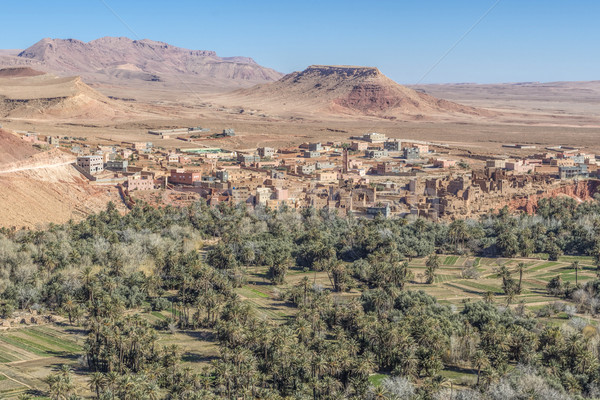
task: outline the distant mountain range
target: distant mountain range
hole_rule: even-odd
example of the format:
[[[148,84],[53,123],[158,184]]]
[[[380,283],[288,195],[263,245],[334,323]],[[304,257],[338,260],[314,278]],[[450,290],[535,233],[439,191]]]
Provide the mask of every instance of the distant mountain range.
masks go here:
[[[207,101],[206,94],[222,93],[217,99],[211,99],[233,107],[252,108],[276,115],[306,113],[317,115],[345,115],[387,118],[427,119],[447,116],[472,117],[493,115],[491,111],[443,100],[398,84],[373,67],[313,65],[302,71],[284,75],[272,69],[261,66],[249,57],[219,57],[214,51],[186,49],[151,40],[133,40],[122,37],[105,37],[85,43],[74,39],[44,39],[22,51],[0,50],[0,67],[12,67],[1,73],[15,76],[33,74],[39,70],[63,77],[81,76],[82,80],[54,80],[48,77],[19,81],[27,92],[35,91],[36,100],[27,99],[27,107],[10,97],[18,96],[17,82],[4,81],[5,89],[0,88],[0,95],[6,93],[2,113],[6,116],[27,115],[32,111],[49,115],[51,110],[61,109],[60,116],[71,115],[122,115],[122,107],[103,96],[159,102],[163,100],[192,105]],[[75,90],[79,96],[53,96],[56,88]],[[84,110],[78,110],[77,104],[85,105]],[[60,97],[60,106],[56,103]]]
[[[0,53],[0,66],[29,66],[61,76],[81,75],[87,83],[103,83],[133,85],[143,83],[162,83],[161,87],[168,87],[170,83],[179,86],[189,84],[201,87],[205,85],[209,91],[217,88],[224,91],[277,80],[284,75],[274,70],[261,66],[249,57],[219,57],[214,51],[202,50],[190,50],[151,40],[133,40],[123,37],[104,37],[87,43],[73,39],[55,39],[45,38],[25,50],[18,52],[5,51]]]

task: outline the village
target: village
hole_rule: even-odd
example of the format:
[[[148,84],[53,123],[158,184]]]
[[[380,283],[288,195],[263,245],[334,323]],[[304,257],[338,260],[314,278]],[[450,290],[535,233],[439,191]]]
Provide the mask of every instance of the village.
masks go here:
[[[206,146],[200,143],[212,138],[228,138],[236,136],[232,128],[215,135],[200,127],[163,130],[150,130],[147,135],[156,141],[122,142],[116,145],[89,144],[79,138],[46,137],[43,143],[70,151],[77,156],[76,169],[94,185],[117,186],[127,207],[132,207],[138,200],[158,204],[187,205],[203,198],[211,207],[222,203],[243,204],[249,207],[257,207],[304,209],[309,208],[334,210],[341,215],[395,217],[418,216],[435,220],[463,218],[496,210],[512,202],[528,212],[528,198],[535,198],[598,175],[598,161],[596,155],[571,147],[546,147],[542,152],[534,146],[513,144],[503,146],[515,156],[480,154],[460,150],[444,144],[392,138],[380,133],[368,133],[342,141],[312,142],[286,148],[261,147],[249,150],[237,150]],[[155,143],[172,137],[200,147],[167,149]],[[19,131],[23,140],[41,143],[36,133]]]

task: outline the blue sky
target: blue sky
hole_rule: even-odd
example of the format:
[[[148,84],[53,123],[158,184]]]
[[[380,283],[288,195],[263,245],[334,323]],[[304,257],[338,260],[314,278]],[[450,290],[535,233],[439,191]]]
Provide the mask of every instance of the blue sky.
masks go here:
[[[427,76],[422,77],[497,0],[378,0],[232,1],[225,0],[167,1],[145,0],[28,0],[2,3],[0,48],[26,48],[44,37],[73,38],[87,41],[104,36],[126,36],[134,39],[149,38],[192,49],[214,50],[221,56],[239,55],[252,57],[261,64],[283,72],[300,70],[311,64],[343,64],[375,66],[398,83],[411,84],[423,79],[423,83],[545,81],[568,80],[600,80],[600,0],[502,0]],[[117,18],[104,3],[114,10]]]

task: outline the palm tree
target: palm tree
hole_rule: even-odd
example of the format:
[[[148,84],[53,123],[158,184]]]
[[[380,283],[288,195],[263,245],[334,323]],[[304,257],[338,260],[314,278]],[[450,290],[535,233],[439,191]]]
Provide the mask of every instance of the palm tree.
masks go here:
[[[110,391],[113,395],[113,399],[114,397],[114,393],[118,379],[118,375],[115,371],[111,371],[106,374],[106,382],[110,389]]]
[[[435,268],[432,266],[428,265],[425,270],[424,275],[426,279],[425,283],[428,284],[433,284],[435,280]]]
[[[575,273],[575,280],[576,286],[578,283],[578,270],[580,269],[579,262],[580,261],[575,261],[571,264],[571,268],[574,269]]]
[[[96,398],[99,399],[100,397],[100,392],[102,388],[104,388],[106,382],[104,374],[100,372],[95,372],[91,374],[90,379],[89,385],[91,390],[95,391],[96,395]]]
[[[69,324],[72,324],[74,315],[76,311],[77,305],[70,296],[67,296],[62,307],[65,313],[67,313],[69,321]]]
[[[596,275],[600,277],[600,243],[596,243],[593,248],[591,252],[591,256],[592,255],[594,259],[594,263],[596,266]]]
[[[486,355],[484,351],[480,350],[478,350],[474,353],[472,362],[475,366],[477,369],[477,381],[476,385],[479,386],[480,382],[481,370],[488,367],[489,365],[489,360]]]
[[[521,294],[522,288],[522,281],[523,273],[525,269],[526,265],[524,262],[519,262],[517,265],[517,272],[519,273],[518,292],[520,294]]]
[[[514,290],[510,290],[506,293],[506,297],[507,305],[508,306],[513,303],[516,293]]]
[[[67,365],[62,365],[58,372],[54,374],[50,375],[45,379],[47,384],[49,385],[50,398],[53,400],[63,400],[69,398],[69,396],[74,394],[75,390],[75,385],[72,378],[71,368]]]
[[[490,304],[494,302],[494,298],[495,294],[493,291],[487,290],[489,291],[486,291],[483,297],[485,302],[486,303]]]
[[[469,233],[468,228],[464,220],[454,220],[450,225],[448,234],[450,239],[452,243],[456,246],[460,243],[460,248],[462,249],[466,240],[468,239]]]
[[[435,278],[435,271],[439,268],[440,264],[438,255],[434,253],[432,253],[428,258],[426,262],[426,268],[425,272],[426,282],[427,284],[431,284],[434,282]]]
[[[88,295],[88,300],[92,300],[92,290],[90,286],[93,276],[93,271],[91,266],[85,266],[81,271],[79,277],[83,282],[83,285]]]

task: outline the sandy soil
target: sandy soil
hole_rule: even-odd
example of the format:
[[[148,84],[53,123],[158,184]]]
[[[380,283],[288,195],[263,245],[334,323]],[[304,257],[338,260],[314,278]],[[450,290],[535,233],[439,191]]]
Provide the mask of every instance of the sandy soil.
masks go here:
[[[78,220],[93,212],[103,209],[108,201],[113,201],[125,211],[116,188],[108,188],[93,186],[71,165],[75,157],[56,149],[42,153],[38,153],[34,156],[10,163],[0,164],[0,209],[2,213],[0,220],[0,226],[11,227],[41,227],[48,223],[63,223],[71,219]]]

